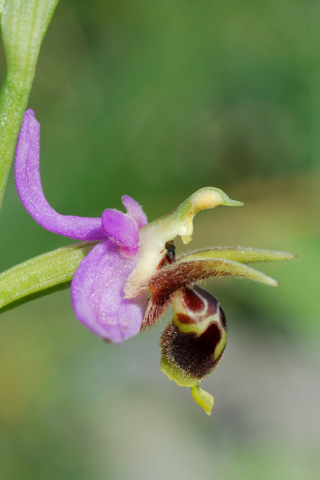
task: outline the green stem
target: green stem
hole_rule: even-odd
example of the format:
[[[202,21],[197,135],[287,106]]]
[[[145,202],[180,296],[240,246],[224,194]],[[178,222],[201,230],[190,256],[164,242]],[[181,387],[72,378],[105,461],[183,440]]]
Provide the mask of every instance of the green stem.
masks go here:
[[[22,79],[13,78],[7,70],[0,94],[0,142],[1,148],[0,171],[0,209],[1,207],[3,198],[14,152],[17,139],[24,112],[25,112],[33,80],[33,76]]]
[[[59,0],[7,0],[4,6],[0,3],[1,30],[7,64],[7,70],[0,93],[0,204],[1,208],[3,198],[17,139],[24,112],[26,108],[33,81],[40,48],[43,39],[57,4]]]

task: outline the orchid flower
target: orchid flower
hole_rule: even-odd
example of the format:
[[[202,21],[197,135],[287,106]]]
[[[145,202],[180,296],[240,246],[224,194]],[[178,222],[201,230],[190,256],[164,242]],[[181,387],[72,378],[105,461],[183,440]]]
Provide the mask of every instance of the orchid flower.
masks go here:
[[[48,203],[43,193],[39,171],[40,127],[31,108],[25,113],[18,140],[15,161],[15,180],[19,196],[26,210],[45,229],[69,238],[96,243],[81,262],[74,275],[71,285],[71,299],[75,314],[79,321],[104,339],[117,344],[156,324],[172,304],[174,313],[173,319],[164,331],[161,341],[162,359],[160,369],[179,385],[191,387],[193,398],[210,414],[213,404],[213,397],[199,388],[200,383],[216,366],[222,357],[227,342],[227,323],[222,307],[216,298],[195,283],[205,279],[220,276],[233,276],[246,278],[274,286],[278,283],[266,275],[246,265],[250,262],[284,260],[294,257],[290,253],[244,248],[214,248],[182,254],[176,258],[174,240],[178,235],[185,244],[191,241],[193,232],[193,218],[199,211],[220,205],[231,206],[242,206],[241,202],[231,200],[221,189],[210,187],[204,188],[196,192],[170,213],[150,223],[139,204],[129,196],[123,196],[122,201],[127,213],[107,208],[99,218],[88,218],[60,215]]]

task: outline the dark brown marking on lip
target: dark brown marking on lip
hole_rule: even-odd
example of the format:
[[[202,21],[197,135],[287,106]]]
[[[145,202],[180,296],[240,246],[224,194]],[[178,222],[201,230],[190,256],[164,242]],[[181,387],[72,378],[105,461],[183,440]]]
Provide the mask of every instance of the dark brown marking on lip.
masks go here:
[[[191,317],[185,314],[181,313],[177,313],[176,316],[178,321],[183,324],[194,324],[196,323],[194,319]]]
[[[198,285],[194,285],[193,288],[196,292],[198,292],[201,297],[206,301],[207,301],[208,307],[206,314],[206,316],[211,316],[216,314],[218,308],[219,302],[216,297],[215,297],[210,293],[206,290],[202,288]]]
[[[170,362],[176,365],[188,375],[193,378],[200,379],[208,375],[214,368],[222,357],[223,351],[216,360],[213,360],[216,348],[220,341],[222,336],[221,329],[217,323],[211,323],[203,333],[199,336],[194,333],[183,333],[171,322],[167,327],[162,335],[161,342],[162,355]]]
[[[221,305],[219,305],[220,320],[223,327],[227,332],[228,330],[228,329],[226,317],[223,309]]]
[[[204,302],[203,301],[192,289],[187,287],[184,291],[183,297],[183,301],[188,310],[189,310],[193,312],[199,312],[203,310],[205,306]]]

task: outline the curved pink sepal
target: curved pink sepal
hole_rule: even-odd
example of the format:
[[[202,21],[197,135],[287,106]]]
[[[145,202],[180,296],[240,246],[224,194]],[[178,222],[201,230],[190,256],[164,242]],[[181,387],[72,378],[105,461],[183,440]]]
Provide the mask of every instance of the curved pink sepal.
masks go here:
[[[18,193],[22,203],[31,216],[44,228],[52,232],[74,239],[91,241],[104,239],[105,235],[101,229],[101,218],[90,218],[62,215],[56,212],[48,203],[43,193],[39,169],[40,143],[40,126],[35,117],[34,111],[30,109],[25,112],[18,138],[15,159],[15,180]]]
[[[74,276],[71,286],[71,297],[74,310],[78,320],[100,336],[114,343],[120,344],[125,340],[139,333],[147,301],[147,295],[143,294],[133,299],[124,299],[123,289],[128,277],[136,265],[137,257],[128,258],[121,255],[119,246],[106,239],[95,246],[81,262]]]

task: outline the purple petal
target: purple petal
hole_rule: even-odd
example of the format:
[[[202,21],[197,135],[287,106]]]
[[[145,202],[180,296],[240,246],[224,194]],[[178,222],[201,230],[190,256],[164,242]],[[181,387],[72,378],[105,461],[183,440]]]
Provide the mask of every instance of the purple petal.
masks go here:
[[[137,257],[128,258],[121,255],[119,246],[115,244],[110,240],[105,240],[94,247],[80,264],[74,276],[71,286],[71,297],[74,310],[78,320],[100,336],[115,343],[120,344],[127,338],[139,333],[147,301],[147,295],[143,294],[133,299],[124,299],[123,289],[128,277],[136,265]]]
[[[122,202],[126,209],[129,215],[135,219],[140,229],[148,223],[147,218],[140,205],[132,198],[129,196],[125,195],[123,196],[122,197]]]
[[[58,214],[48,203],[43,193],[39,169],[40,143],[40,125],[36,119],[33,111],[30,109],[25,112],[18,138],[15,159],[15,180],[18,193],[22,203],[31,216],[44,228],[50,231],[73,239],[86,240],[100,240],[106,238],[102,230],[100,218],[89,218],[73,216],[69,216]]]
[[[136,221],[126,214],[116,210],[106,209],[103,213],[101,218],[103,231],[105,232],[106,236],[123,247],[122,252],[130,256],[133,256],[137,254],[139,246],[139,230]]]

